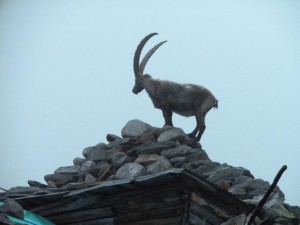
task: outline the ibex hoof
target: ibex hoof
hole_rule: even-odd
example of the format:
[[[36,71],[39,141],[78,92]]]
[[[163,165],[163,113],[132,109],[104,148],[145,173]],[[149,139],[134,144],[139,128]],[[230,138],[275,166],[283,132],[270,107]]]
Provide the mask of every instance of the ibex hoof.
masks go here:
[[[201,149],[201,145],[198,143],[196,138],[194,136],[193,138],[189,138],[187,139],[185,144],[194,148],[199,148],[200,147]]]

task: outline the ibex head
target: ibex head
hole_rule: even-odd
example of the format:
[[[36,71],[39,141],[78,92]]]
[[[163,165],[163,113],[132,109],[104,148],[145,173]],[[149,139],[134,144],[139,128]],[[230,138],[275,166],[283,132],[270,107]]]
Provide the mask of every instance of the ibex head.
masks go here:
[[[133,88],[132,91],[134,94],[137,94],[143,90],[144,90],[144,86],[145,80],[151,78],[151,76],[147,74],[144,74],[144,70],[147,63],[150,58],[153,54],[160,46],[166,42],[166,41],[161,42],[148,51],[148,52],[144,57],[140,64],[139,62],[140,60],[141,51],[142,53],[143,48],[149,39],[155,35],[159,34],[157,33],[152,33],[148,35],[139,43],[135,52],[134,59],[134,65],[135,83]]]

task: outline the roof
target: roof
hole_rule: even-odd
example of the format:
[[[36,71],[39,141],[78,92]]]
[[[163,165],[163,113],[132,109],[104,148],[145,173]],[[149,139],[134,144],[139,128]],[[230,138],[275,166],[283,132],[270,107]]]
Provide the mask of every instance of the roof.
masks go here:
[[[205,180],[200,178],[185,170],[181,168],[173,168],[168,170],[154,174],[148,175],[127,179],[123,179],[101,182],[93,184],[89,187],[75,186],[70,187],[78,190],[70,190],[66,188],[47,188],[48,193],[42,193],[39,195],[29,195],[25,197],[19,197],[13,198],[17,201],[24,207],[29,206],[31,209],[33,205],[43,205],[46,203],[50,203],[59,200],[70,198],[80,198],[81,196],[85,196],[109,193],[114,193],[119,191],[130,190],[143,187],[155,186],[170,183],[172,182],[185,181],[185,185],[201,190],[201,191],[211,195],[216,195],[228,201],[233,201],[236,203],[244,205],[244,203],[233,196],[229,193],[219,189],[214,185],[209,183]]]
[[[14,198],[19,203],[26,209],[43,216],[58,224],[77,224],[76,221],[89,221],[93,218],[98,218],[94,224],[102,222],[120,221],[128,219],[129,216],[124,214],[128,211],[137,218],[150,214],[155,217],[162,217],[169,216],[172,221],[176,221],[182,209],[182,200],[181,196],[186,192],[192,192],[200,193],[207,199],[211,205],[215,204],[229,211],[232,217],[244,213],[247,208],[244,203],[228,193],[219,189],[213,185],[183,169],[179,168],[174,168],[166,171],[154,174],[127,179],[113,180],[95,184],[87,187],[77,186],[78,189],[72,190],[64,188],[54,189],[48,189],[39,195],[32,195]]]

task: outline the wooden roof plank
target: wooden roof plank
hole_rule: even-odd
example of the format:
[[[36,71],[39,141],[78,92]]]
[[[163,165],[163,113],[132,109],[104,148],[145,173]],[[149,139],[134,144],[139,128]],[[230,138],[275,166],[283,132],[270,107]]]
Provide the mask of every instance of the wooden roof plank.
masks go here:
[[[114,225],[114,221],[113,217],[108,217],[110,218],[105,218],[93,220],[85,221],[81,222],[69,223],[63,225],[84,225],[82,224],[87,225]]]
[[[47,212],[52,210],[50,209],[56,209],[62,207],[63,207],[73,201],[72,199],[63,199],[65,200],[57,201],[46,204],[30,209],[31,212],[40,214],[41,215],[45,215],[42,213]]]
[[[211,212],[210,210],[200,206],[192,202],[190,204],[190,212],[191,212],[196,215],[202,217],[200,218],[205,218],[207,222],[209,222],[211,224],[221,224],[225,221],[215,216],[217,215],[213,213],[215,212]]]
[[[149,219],[149,220],[166,218],[169,217],[180,217],[182,209],[181,205],[173,205],[173,206],[150,208],[151,209],[138,210],[128,211],[123,213],[121,212],[117,213],[114,218],[116,224],[122,223],[126,223],[125,222],[130,224],[135,222],[144,220]]]
[[[86,196],[88,197],[84,197],[76,199],[68,199],[73,201],[66,202],[62,205],[60,205],[56,207],[49,208],[39,212],[41,215],[45,216],[49,216],[57,214],[66,213],[64,212],[74,211],[78,209],[83,209],[87,207],[91,206],[98,202],[99,200],[98,196]]]
[[[136,222],[128,222],[123,223],[121,222],[117,224],[119,225],[154,225],[152,224],[159,225],[178,225],[180,222],[180,218],[176,216],[177,217],[171,217],[156,219],[150,219],[146,218],[143,220]]]
[[[74,212],[58,214],[53,216],[47,216],[48,219],[52,221],[56,224],[61,224],[76,223],[85,221],[94,220],[102,218],[112,217],[113,215],[113,213],[110,207],[104,207],[106,208],[101,208],[82,210],[74,211]]]

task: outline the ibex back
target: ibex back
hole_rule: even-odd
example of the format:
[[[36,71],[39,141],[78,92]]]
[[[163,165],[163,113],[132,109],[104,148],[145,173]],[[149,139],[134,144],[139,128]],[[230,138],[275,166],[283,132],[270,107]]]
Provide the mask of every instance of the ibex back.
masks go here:
[[[140,63],[140,56],[143,48],[149,39],[158,33],[151,33],[144,38],[137,47],[134,57],[134,63],[135,84],[132,91],[135,95],[145,89],[149,95],[154,105],[154,107],[162,110],[165,121],[165,125],[173,126],[172,119],[172,113],[174,112],[180,115],[189,117],[190,116],[196,116],[197,127],[189,134],[189,137],[196,138],[196,141],[200,141],[202,135],[206,127],[205,124],[205,117],[207,112],[212,108],[218,108],[218,101],[209,90],[202,86],[191,84],[180,84],[173,82],[154,79],[148,74],[144,74],[144,69],[148,61],[153,54],[160,46],[166,42],[166,41],[161,42],[148,51],[148,52]]]

